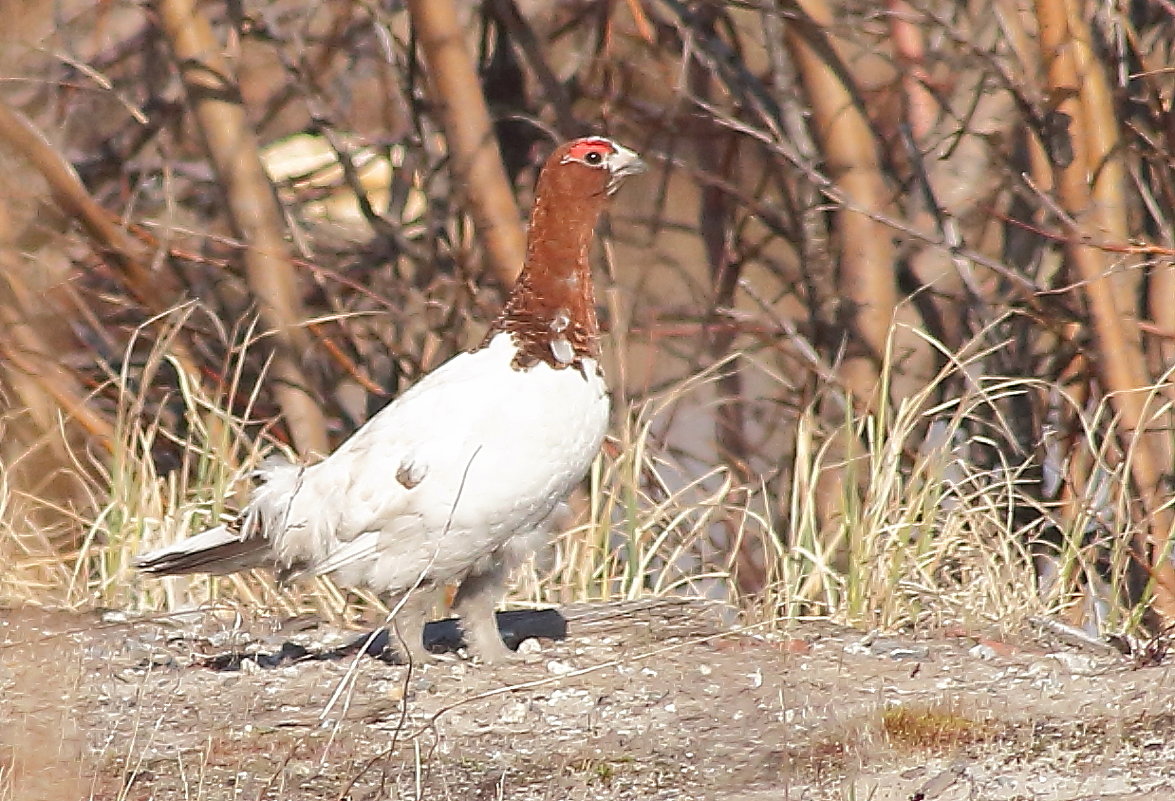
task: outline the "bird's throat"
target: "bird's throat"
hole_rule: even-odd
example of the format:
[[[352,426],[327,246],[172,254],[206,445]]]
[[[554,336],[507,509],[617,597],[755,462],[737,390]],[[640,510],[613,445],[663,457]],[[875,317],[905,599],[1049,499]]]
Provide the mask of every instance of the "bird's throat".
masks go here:
[[[595,227],[606,199],[602,190],[588,195],[575,192],[575,187],[549,181],[546,186],[540,186],[529,228],[526,261],[501,313],[491,328],[486,341],[501,330],[510,333],[518,352],[513,365],[519,369],[527,369],[542,361],[557,369],[570,367],[582,370],[585,357],[599,361],[599,332],[589,254]]]

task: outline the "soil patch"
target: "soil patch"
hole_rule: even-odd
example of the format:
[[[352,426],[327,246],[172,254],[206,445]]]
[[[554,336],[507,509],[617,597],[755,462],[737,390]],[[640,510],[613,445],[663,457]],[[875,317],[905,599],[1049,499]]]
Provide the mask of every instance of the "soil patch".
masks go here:
[[[524,642],[522,664],[491,668],[457,658],[410,669],[365,657],[285,663],[268,671],[245,659],[234,672],[207,668],[209,654],[279,649],[291,641],[309,649],[335,647],[354,634],[308,622],[241,621],[208,611],[160,620],[23,611],[0,611],[0,799],[350,799],[781,799],[1137,799],[1175,798],[1175,697],[1169,665],[1139,668],[1109,651],[1082,650],[1031,632],[1011,643],[958,635],[878,636],[821,623],[797,624],[785,633],[730,629],[726,610],[695,601],[661,600],[567,608],[568,640]]]

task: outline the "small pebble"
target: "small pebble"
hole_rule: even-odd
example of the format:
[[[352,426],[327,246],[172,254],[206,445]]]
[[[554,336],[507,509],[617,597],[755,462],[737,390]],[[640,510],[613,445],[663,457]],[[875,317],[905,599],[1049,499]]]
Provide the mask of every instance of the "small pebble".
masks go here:
[[[1099,665],[1097,660],[1087,655],[1061,651],[1048,654],[1048,657],[1058,662],[1074,675],[1092,675],[1099,672]]]
[[[999,654],[990,644],[981,642],[968,650],[968,655],[974,658],[982,660],[989,660],[997,658]]]
[[[499,715],[499,722],[506,724],[519,724],[525,719],[528,711],[528,704],[522,701],[517,701],[503,708]]]

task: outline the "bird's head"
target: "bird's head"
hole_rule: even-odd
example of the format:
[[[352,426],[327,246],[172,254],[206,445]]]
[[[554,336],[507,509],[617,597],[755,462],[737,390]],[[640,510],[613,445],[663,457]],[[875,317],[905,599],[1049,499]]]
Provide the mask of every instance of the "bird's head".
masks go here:
[[[609,198],[625,177],[646,170],[636,153],[604,137],[585,137],[561,144],[546,161],[537,182],[535,202],[528,231],[527,255],[523,270],[498,320],[491,327],[487,342],[499,331],[509,331],[519,352],[513,364],[524,369],[543,361],[555,369],[571,367],[584,370],[584,359],[599,359],[598,328],[590,266],[588,258],[594,228]]]
[[[646,166],[636,153],[607,138],[594,136],[576,139],[565,143],[555,150],[547,161],[540,179],[539,193],[554,192],[588,197],[613,194],[625,177],[646,171]],[[556,186],[543,186],[544,181]]]

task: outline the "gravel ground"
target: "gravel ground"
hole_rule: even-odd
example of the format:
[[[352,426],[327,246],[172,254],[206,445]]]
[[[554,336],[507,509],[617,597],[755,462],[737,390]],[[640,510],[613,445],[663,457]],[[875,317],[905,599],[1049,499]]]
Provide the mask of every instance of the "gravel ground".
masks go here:
[[[211,670],[204,655],[277,649],[290,640],[314,649],[334,645],[350,634],[303,622],[242,621],[208,611],[166,620],[127,620],[117,614],[71,615],[28,610],[0,610],[0,799],[185,799],[667,799],[762,801],[769,799],[1038,799],[1175,799],[1175,697],[1169,664],[1141,668],[1108,650],[1076,646],[1035,633],[1000,641],[961,631],[916,636],[866,634],[821,623],[796,623],[782,634],[730,629],[723,609],[694,602],[656,601],[566,608],[569,639],[524,642],[524,663],[490,668],[453,656],[413,670],[366,657],[292,662],[267,670],[246,659],[235,671]]]

